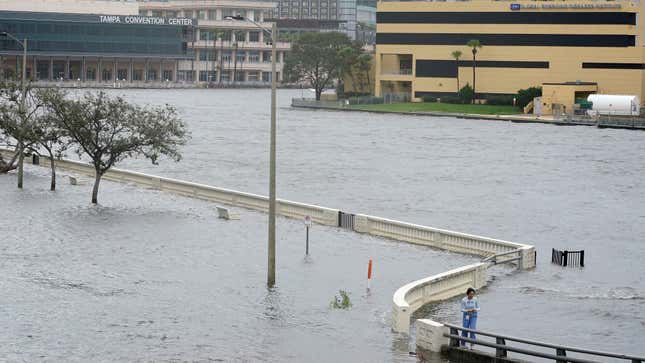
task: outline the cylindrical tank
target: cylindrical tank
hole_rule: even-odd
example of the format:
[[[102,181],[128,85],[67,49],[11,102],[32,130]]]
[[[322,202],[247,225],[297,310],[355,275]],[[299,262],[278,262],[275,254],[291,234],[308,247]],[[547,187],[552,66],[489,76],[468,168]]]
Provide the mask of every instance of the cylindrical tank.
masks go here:
[[[616,95],[592,94],[588,96],[587,101],[592,102],[592,112],[603,115],[618,115],[635,116],[640,115],[640,100],[638,96],[630,95]]]

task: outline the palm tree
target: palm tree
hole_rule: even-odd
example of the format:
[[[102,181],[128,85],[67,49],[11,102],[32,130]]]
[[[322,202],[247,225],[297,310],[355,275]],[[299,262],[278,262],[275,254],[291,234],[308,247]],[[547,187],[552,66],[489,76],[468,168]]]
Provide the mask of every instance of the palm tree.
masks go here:
[[[213,35],[214,41],[213,45],[214,49],[216,46],[216,42],[219,38],[220,44],[218,67],[219,69],[218,72],[218,83],[221,84],[221,75],[223,71],[222,57],[223,55],[223,48],[224,36],[226,33],[224,30],[220,29],[216,29],[213,31],[214,37]],[[213,67],[215,66],[213,62]]]
[[[243,42],[246,34],[242,31],[238,30],[236,31],[235,32],[235,43],[234,48],[235,46],[234,59],[234,66],[233,79],[233,83],[234,85],[236,81],[237,69],[237,54],[240,38]]]
[[[470,47],[473,55],[473,62],[472,66],[473,74],[473,101],[472,101],[474,104],[476,97],[476,80],[475,76],[476,64],[476,55],[479,49],[483,48],[481,42],[477,39],[472,39],[468,41],[467,46]]]
[[[454,59],[455,59],[457,80],[457,91],[458,93],[460,89],[459,74],[459,60],[463,54],[460,50],[456,50],[451,53],[451,54]]]

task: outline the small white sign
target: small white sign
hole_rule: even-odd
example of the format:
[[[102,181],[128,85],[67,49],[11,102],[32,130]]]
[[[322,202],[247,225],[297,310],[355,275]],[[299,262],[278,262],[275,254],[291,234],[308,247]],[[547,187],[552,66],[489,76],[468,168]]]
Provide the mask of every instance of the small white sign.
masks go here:
[[[311,217],[307,215],[306,217],[305,215],[304,222],[305,226],[310,227],[312,225],[312,221]]]

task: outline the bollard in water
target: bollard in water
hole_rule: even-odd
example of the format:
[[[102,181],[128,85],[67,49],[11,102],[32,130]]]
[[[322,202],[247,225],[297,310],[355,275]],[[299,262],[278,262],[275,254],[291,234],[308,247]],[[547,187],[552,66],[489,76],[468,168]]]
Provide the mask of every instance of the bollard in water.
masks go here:
[[[367,287],[368,291],[370,289],[370,285],[372,273],[372,267],[373,263],[371,258],[370,257],[368,264],[367,282]]]

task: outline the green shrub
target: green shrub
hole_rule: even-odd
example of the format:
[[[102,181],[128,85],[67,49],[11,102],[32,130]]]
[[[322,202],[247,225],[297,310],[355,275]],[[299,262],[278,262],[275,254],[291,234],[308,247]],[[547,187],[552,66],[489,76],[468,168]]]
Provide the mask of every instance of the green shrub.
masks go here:
[[[526,89],[519,89],[516,98],[516,105],[521,108],[523,108],[529,103],[536,97],[542,96],[542,87],[530,87]]]
[[[473,88],[468,84],[465,85],[465,86],[460,89],[458,93],[458,97],[461,101],[461,103],[466,104],[470,104],[475,96]]]
[[[458,104],[462,104],[464,103],[460,97],[456,96],[445,96],[440,98],[442,103]]]
[[[486,104],[493,105],[513,105],[513,96],[491,96],[486,99]]]

